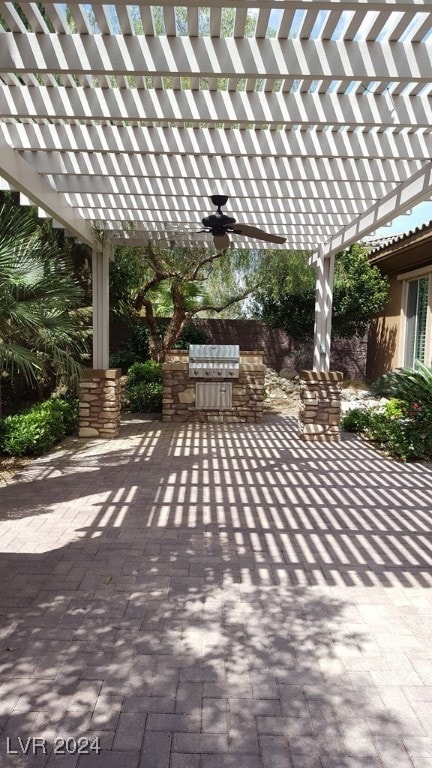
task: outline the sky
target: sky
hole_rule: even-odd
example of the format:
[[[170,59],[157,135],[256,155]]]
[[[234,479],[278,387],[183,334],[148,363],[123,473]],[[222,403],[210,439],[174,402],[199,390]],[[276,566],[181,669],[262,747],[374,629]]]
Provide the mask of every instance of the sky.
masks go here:
[[[387,225],[379,228],[373,234],[378,237],[383,237],[395,234],[404,233],[417,228],[426,223],[432,222],[432,201],[425,201],[414,207],[409,214],[405,214],[396,218]]]

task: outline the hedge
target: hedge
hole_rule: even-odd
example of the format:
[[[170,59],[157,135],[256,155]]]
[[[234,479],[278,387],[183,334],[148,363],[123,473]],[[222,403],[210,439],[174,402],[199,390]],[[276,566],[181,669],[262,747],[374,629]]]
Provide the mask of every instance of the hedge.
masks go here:
[[[18,414],[5,417],[0,422],[0,453],[10,456],[37,456],[46,452],[67,435],[72,433],[76,428],[78,420],[78,401],[74,399],[55,398],[35,405]]]

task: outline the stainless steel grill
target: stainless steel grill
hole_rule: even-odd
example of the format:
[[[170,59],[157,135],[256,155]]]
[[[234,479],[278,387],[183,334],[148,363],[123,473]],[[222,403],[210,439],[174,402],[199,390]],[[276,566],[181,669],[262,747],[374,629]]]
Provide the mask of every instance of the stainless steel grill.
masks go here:
[[[228,344],[224,345],[207,345],[191,344],[189,350],[189,377],[222,378],[239,378],[239,362],[240,356],[239,345]]]

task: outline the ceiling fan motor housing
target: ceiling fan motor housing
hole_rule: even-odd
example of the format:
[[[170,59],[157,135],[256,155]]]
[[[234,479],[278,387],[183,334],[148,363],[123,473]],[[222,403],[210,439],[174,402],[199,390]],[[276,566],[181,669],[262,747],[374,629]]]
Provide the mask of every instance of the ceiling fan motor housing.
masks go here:
[[[211,196],[211,200],[214,205],[219,208],[223,206],[227,203],[228,199],[228,197],[229,196],[225,195],[216,194]]]
[[[222,213],[214,213],[202,219],[202,224],[207,228],[211,229],[214,234],[222,234],[226,231],[227,227],[233,226],[236,222],[236,219],[232,217],[226,215]]]

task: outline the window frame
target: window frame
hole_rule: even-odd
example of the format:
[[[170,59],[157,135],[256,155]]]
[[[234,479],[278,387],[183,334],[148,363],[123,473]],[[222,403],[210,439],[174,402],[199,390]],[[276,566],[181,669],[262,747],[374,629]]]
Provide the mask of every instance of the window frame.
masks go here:
[[[425,357],[424,364],[430,368],[432,365],[432,265],[397,275],[397,281],[403,281],[402,290],[402,296],[400,318],[400,327],[398,357],[398,363],[399,367],[405,367],[405,356],[406,338],[408,322],[407,315],[408,293],[409,283],[422,278],[428,278],[428,298],[426,322],[425,349]]]

